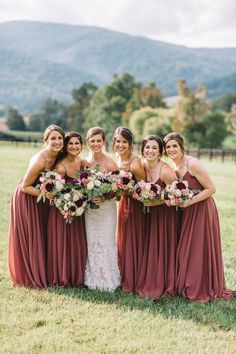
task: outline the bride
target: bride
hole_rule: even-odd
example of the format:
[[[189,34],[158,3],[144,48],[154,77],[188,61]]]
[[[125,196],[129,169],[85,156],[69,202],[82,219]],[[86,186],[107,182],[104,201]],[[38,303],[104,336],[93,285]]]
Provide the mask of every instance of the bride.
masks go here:
[[[105,201],[100,196],[93,199],[94,204],[100,205],[98,209],[92,209],[88,208],[85,212],[85,218],[88,252],[85,274],[85,280],[84,284],[91,289],[98,289],[102,290],[113,291],[120,286],[120,275],[118,265],[116,242],[116,231],[117,213],[115,199]],[[93,127],[88,130],[86,139],[90,152],[88,158],[82,161],[83,168],[93,168],[99,164],[100,171],[107,172],[119,169],[118,168],[113,159],[104,152],[105,136],[104,130],[98,127]]]

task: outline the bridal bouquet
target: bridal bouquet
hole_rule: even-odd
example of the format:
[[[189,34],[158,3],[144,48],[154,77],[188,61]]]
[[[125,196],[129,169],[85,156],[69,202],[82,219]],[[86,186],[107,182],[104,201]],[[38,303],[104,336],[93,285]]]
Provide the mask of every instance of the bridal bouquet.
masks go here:
[[[195,194],[194,190],[189,189],[188,183],[185,179],[181,181],[174,181],[173,183],[166,185],[166,186],[162,193],[162,197],[164,200],[169,201],[170,205],[178,207],[178,205],[189,199],[192,199]]]
[[[158,201],[162,200],[161,199],[161,196],[162,190],[160,186],[152,182],[139,181],[135,186],[134,192],[133,194],[133,198],[141,202]],[[144,206],[143,210],[145,213],[150,211],[148,206]]]
[[[76,185],[82,187],[85,195],[86,196],[89,203],[90,208],[95,209],[99,208],[99,206],[93,202],[93,199],[97,197],[102,197],[105,199],[110,199],[111,197],[110,193],[112,192],[112,188],[109,179],[108,173],[102,172],[97,169],[92,169],[90,170],[88,169],[80,172],[78,179],[77,177],[77,181]]]
[[[42,199],[44,203],[46,199],[46,193],[49,192],[55,196],[64,188],[65,182],[65,181],[60,174],[59,174],[54,171],[45,171],[47,172],[42,172],[40,177],[39,180],[40,184],[36,186],[36,187],[40,189],[40,193],[38,197],[37,198],[37,202],[38,202]],[[53,201],[50,200],[50,204],[53,204]]]
[[[60,211],[64,218],[65,218],[66,222],[70,223],[73,221],[73,217],[82,215],[84,211],[87,204],[87,198],[82,188],[80,189],[76,189],[79,188],[71,184],[67,184],[55,198],[54,200],[54,204]]]
[[[132,194],[134,191],[135,181],[134,181],[132,173],[128,171],[121,170],[117,170],[108,173],[108,178],[111,184],[111,187],[113,191],[116,195],[118,197],[125,193],[126,194]]]

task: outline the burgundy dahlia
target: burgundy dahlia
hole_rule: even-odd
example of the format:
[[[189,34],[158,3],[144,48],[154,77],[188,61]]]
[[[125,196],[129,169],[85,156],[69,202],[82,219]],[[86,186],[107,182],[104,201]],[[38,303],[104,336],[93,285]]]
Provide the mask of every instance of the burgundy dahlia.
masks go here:
[[[46,188],[47,192],[51,192],[53,188],[54,185],[52,183],[47,183],[45,186],[45,190]]]
[[[184,183],[182,182],[178,182],[177,184],[177,188],[181,190],[186,189],[186,187]]]
[[[125,177],[122,178],[122,182],[124,185],[128,185],[129,181],[130,182],[129,178]]]

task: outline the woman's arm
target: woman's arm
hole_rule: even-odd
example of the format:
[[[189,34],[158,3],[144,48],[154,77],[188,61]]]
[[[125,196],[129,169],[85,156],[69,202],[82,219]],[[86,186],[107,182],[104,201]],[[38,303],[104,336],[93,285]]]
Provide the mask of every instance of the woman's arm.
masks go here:
[[[131,163],[130,168],[130,170],[133,174],[137,182],[138,181],[144,180],[146,179],[146,175],[144,167],[140,159],[139,158],[135,158]]]
[[[31,163],[30,164],[23,178],[23,180],[21,186],[22,191],[27,194],[38,197],[37,196],[40,194],[40,191],[33,186],[33,184],[41,172],[44,170],[45,166],[45,162],[42,158],[38,157],[36,160]]]
[[[168,184],[170,184],[177,180],[178,178],[173,168],[166,163],[165,162],[161,169],[160,177],[163,182],[167,185]]]
[[[191,199],[186,201],[182,204],[179,206],[183,207],[186,207],[204,200],[208,198],[213,194],[215,193],[216,189],[214,184],[208,172],[207,171],[203,166],[200,161],[194,158],[189,161],[189,165],[188,169],[191,175],[195,177],[203,187],[204,188],[201,192],[196,195]]]

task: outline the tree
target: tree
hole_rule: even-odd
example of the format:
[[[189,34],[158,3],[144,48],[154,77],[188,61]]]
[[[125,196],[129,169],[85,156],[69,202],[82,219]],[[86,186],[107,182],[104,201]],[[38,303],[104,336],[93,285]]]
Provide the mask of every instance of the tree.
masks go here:
[[[232,104],[231,110],[226,116],[226,122],[228,127],[228,131],[232,134],[236,134],[236,104],[234,104],[233,106]]]
[[[67,118],[68,114],[66,105],[54,99],[50,98],[47,98],[42,105],[41,110],[40,112],[35,114],[31,116],[29,126],[30,130],[35,130],[35,128],[39,129],[39,131],[44,131],[47,126],[51,124],[55,124],[61,126],[62,129],[67,129]]]
[[[195,91],[190,89],[186,84],[186,80],[179,80],[178,85],[178,92],[180,97],[175,107],[175,118],[172,125],[173,130],[177,130],[185,135],[190,143],[194,145],[202,144],[201,140],[204,132],[205,128],[204,122],[205,118],[210,111],[210,107],[206,99],[207,92],[204,85],[200,85]]]
[[[134,80],[132,76],[128,74],[124,74],[120,76],[114,75],[112,81],[103,87],[98,89],[92,97],[86,113],[84,128],[87,129],[92,126],[99,125],[104,129],[107,136],[107,140],[111,138],[116,127],[122,124],[122,115],[126,109],[127,103],[131,98],[136,88],[140,87],[140,84]]]
[[[144,107],[136,111],[131,115],[129,123],[129,127],[132,131],[135,137],[135,142],[141,142],[142,138],[147,135],[154,134],[159,135],[161,138],[171,130],[171,123],[173,119],[173,109],[158,108]]]
[[[201,148],[218,148],[222,147],[222,143],[227,136],[228,135],[227,126],[225,119],[225,115],[220,112],[210,112],[205,118],[203,122],[196,123],[195,125],[188,126],[185,132],[185,136],[189,143],[193,143]]]
[[[7,115],[7,124],[9,128],[9,129],[14,130],[18,130],[25,131],[26,129],[25,123],[23,119],[23,116],[19,114],[18,110],[14,108],[10,108]]]
[[[224,95],[215,99],[212,104],[212,109],[215,110],[221,110],[226,112],[230,112],[232,108],[232,106],[236,104],[236,93],[230,93],[225,95]]]
[[[203,141],[202,145],[205,147],[214,148],[221,148],[224,140],[227,136],[228,135],[227,126],[225,119],[225,115],[223,113],[219,112],[212,112],[207,115],[205,121],[204,119],[205,129],[205,136],[203,136]]]
[[[129,125],[129,119],[132,113],[136,110],[142,107],[150,107],[155,108],[162,107],[166,107],[161,91],[156,87],[156,84],[151,82],[145,87],[137,87],[134,91],[134,92],[131,98],[127,104],[126,111],[124,112],[122,116],[122,120],[124,125]]]
[[[68,126],[69,126],[71,130],[76,130],[81,132],[79,133],[84,133],[84,127],[86,116],[86,111],[90,103],[91,99],[95,93],[97,89],[97,86],[96,86],[91,82],[87,83],[82,84],[79,88],[73,90],[72,92],[72,96],[74,100],[73,104],[68,107]]]

